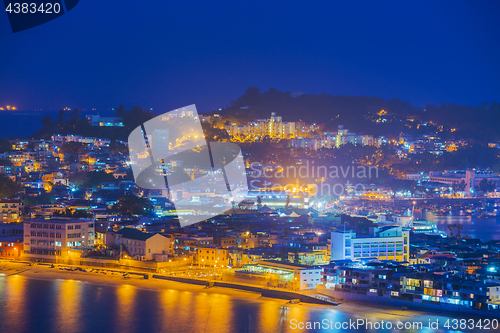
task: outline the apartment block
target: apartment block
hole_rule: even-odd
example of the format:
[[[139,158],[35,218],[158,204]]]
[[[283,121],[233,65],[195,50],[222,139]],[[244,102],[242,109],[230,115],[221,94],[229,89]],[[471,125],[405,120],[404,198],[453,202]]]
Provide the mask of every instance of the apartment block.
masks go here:
[[[58,256],[66,256],[69,250],[78,249],[85,249],[93,246],[95,234],[94,227],[94,220],[86,218],[77,218],[52,217],[48,218],[39,218],[30,220],[24,222],[24,253]]]
[[[22,207],[22,201],[18,200],[1,200],[0,203],[0,210],[2,221],[2,222],[6,223],[19,222],[21,221]]]
[[[403,231],[401,227],[388,226],[381,228],[371,228],[369,235],[357,235],[352,231],[343,232],[341,231],[333,231],[331,234],[331,260],[349,260],[358,261],[363,259],[367,259],[402,261],[409,261],[409,231]]]

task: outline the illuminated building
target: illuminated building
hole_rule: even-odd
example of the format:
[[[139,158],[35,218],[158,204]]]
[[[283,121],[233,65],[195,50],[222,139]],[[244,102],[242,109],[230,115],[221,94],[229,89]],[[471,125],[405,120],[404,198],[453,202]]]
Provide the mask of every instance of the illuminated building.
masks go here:
[[[318,129],[318,126],[314,124],[310,125],[306,125],[300,122],[283,122],[282,117],[273,112],[271,115],[270,119],[259,119],[252,122],[249,122],[245,125],[230,124],[224,127],[231,136],[251,136],[258,138],[268,137],[274,139],[287,139],[302,135],[306,135]]]
[[[15,139],[13,140],[9,140],[10,144],[12,145],[12,149],[15,150],[22,150],[27,149],[29,142],[28,140],[19,139]]]
[[[23,250],[23,227],[21,223],[9,223],[7,224],[0,224],[0,257],[5,258],[12,258],[10,259],[18,258],[22,254]]]
[[[50,217],[49,219],[41,218],[34,219],[24,222],[24,251],[29,254],[39,254],[57,256],[67,256],[69,251],[73,249],[81,249],[93,247],[94,243],[94,220],[85,218]]]
[[[197,254],[198,265],[205,266],[221,266],[223,267],[231,265],[231,257],[229,254],[229,250],[222,248],[213,246],[215,247],[199,247]]]
[[[22,235],[14,236],[0,237],[0,258],[12,258],[10,259],[18,258],[21,256],[23,249],[23,244]]]
[[[370,235],[357,235],[352,231],[343,232],[341,231],[333,231],[331,234],[331,260],[351,260],[356,261],[364,259],[388,260],[401,261],[409,261],[409,231],[403,231],[401,227],[387,226],[389,227],[378,228],[370,227]]]
[[[315,150],[326,148],[337,148],[345,144],[360,145],[373,145],[378,144],[378,141],[374,140],[373,136],[369,135],[358,135],[355,133],[350,133],[348,129],[344,129],[343,125],[338,125],[338,132],[326,132],[321,135],[314,135],[314,139],[299,137],[290,140],[290,145],[295,148],[301,148]]]
[[[303,265],[323,265],[328,262],[328,258],[325,262],[325,255],[326,251],[303,250],[296,252],[288,252],[288,260],[291,262],[297,262]]]
[[[188,237],[175,237],[174,248],[175,252],[180,255],[196,255],[198,252],[198,247],[205,247],[205,249],[209,245],[213,244],[213,237],[203,234],[198,235],[191,235]]]
[[[91,126],[95,126],[118,127],[123,127],[123,119],[118,117],[102,117],[99,115],[87,115],[86,117],[89,122]]]
[[[478,186],[483,179],[500,184],[500,176],[488,170],[450,170],[441,172],[436,171],[432,171],[428,173],[423,172],[414,174],[408,174],[404,177],[408,180],[423,181],[446,184],[451,187],[461,184],[465,185],[464,191],[467,196],[474,196],[474,188]]]
[[[62,144],[72,142],[78,142],[86,144],[90,148],[109,147],[111,140],[105,138],[85,137],[78,135],[69,135],[53,134],[52,137],[53,144],[56,148],[62,146]]]
[[[22,166],[25,161],[25,154],[22,152],[5,152],[2,154],[0,154],[0,159],[9,160],[10,160],[13,166]]]
[[[105,238],[105,244],[119,246],[120,252],[122,258],[140,260],[142,261],[147,260],[152,260],[157,255],[169,255],[171,243],[169,238],[159,233],[155,233],[143,232],[133,228],[123,228],[116,232],[107,232]]]
[[[321,277],[322,268],[313,266],[294,264],[272,260],[259,260],[257,264],[243,265],[243,271],[253,274],[264,279],[273,285],[279,284],[283,286],[283,288],[294,290],[300,290],[313,289],[322,284]]]
[[[1,200],[0,203],[0,210],[3,223],[20,222],[21,219],[22,201],[18,200]]]

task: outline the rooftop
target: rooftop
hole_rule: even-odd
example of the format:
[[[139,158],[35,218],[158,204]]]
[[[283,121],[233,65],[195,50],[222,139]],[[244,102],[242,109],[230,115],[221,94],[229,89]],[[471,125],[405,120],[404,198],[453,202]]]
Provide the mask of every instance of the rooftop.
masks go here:
[[[79,218],[61,217],[57,217],[49,216],[51,217],[43,218],[36,218],[29,220],[24,221],[24,223],[59,223],[63,224],[74,223],[83,223],[94,222],[94,220],[90,218]]]
[[[116,232],[116,234],[121,234],[123,238],[144,241],[150,238],[156,234],[154,233],[150,233],[142,232],[136,229],[130,228],[122,228],[122,229]]]

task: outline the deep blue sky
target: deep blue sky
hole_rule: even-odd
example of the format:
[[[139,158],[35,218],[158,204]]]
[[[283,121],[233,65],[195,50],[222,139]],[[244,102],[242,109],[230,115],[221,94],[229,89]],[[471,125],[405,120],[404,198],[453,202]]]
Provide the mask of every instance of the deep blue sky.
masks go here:
[[[0,106],[10,104],[22,109],[74,107],[85,108],[111,108],[123,103],[127,107],[138,104],[159,112],[195,103],[200,111],[223,107],[254,84],[264,90],[273,87],[285,91],[292,91],[292,77],[295,77],[295,89],[308,93],[328,92],[333,94],[378,96],[384,98],[398,97],[419,106],[445,101],[476,105],[486,101],[499,100],[500,84],[500,1],[346,1],[338,2],[292,1],[275,3],[250,1],[217,2],[101,0],[82,0],[72,11],[53,21],[26,31],[14,34],[10,30],[6,13],[0,13]]]

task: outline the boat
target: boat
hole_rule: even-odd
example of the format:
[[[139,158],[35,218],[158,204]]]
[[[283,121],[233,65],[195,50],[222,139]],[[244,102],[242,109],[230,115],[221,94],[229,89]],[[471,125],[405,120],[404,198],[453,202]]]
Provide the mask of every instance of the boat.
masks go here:
[[[486,216],[489,217],[495,218],[500,216],[500,211],[496,210],[498,209],[493,209],[495,210],[486,213]]]
[[[448,236],[447,235],[446,232],[438,230],[436,222],[432,222],[424,220],[414,220],[409,224],[410,231],[416,234],[437,235],[438,235],[444,238]]]

